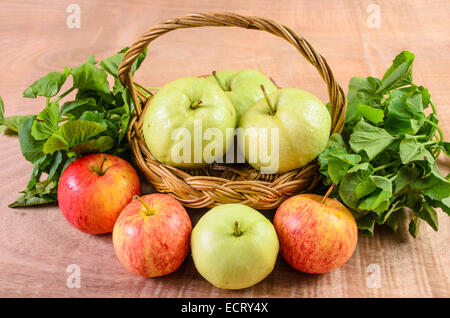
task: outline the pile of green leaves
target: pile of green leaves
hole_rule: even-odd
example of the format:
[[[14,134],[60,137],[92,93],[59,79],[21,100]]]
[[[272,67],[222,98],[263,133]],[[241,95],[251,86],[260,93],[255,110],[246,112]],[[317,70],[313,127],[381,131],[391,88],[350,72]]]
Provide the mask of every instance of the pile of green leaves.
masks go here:
[[[386,224],[396,231],[398,227],[399,211],[406,206],[414,212],[409,224],[409,233],[416,238],[421,220],[426,221],[434,230],[438,231],[438,218],[435,208],[440,208],[450,216],[450,180],[439,172],[436,161],[441,152],[448,156],[450,152],[450,143],[444,142],[442,131],[439,127],[436,109],[426,88],[414,84],[412,80],[412,68],[415,54],[405,51],[397,56],[381,80],[373,77],[353,77],[349,84],[346,122],[342,134],[332,135],[326,148],[319,158],[320,169],[325,185],[336,184],[333,194],[349,207],[357,220],[358,228],[373,236],[375,224]],[[431,112],[427,116],[424,110],[431,106]]]
[[[128,47],[116,54],[103,60],[99,64],[93,55],[89,56],[86,62],[73,68],[67,67],[61,72],[52,72],[35,82],[23,92],[23,96],[27,98],[45,97],[45,107],[38,115],[4,117],[4,105],[0,97],[0,133],[7,129],[18,134],[21,150],[24,158],[34,164],[30,179],[26,188],[18,199],[9,205],[10,207],[31,206],[55,202],[58,181],[63,170],[76,158],[87,153],[100,152],[123,156],[130,150],[125,137],[134,107],[130,92],[121,85],[117,75],[118,68]],[[146,57],[146,51],[141,54],[133,65],[131,71],[135,72]],[[70,75],[73,81],[72,87],[60,94],[60,90]],[[111,89],[108,80],[108,74],[114,78],[114,84]],[[65,100],[72,91],[76,92],[75,98],[71,100]]]

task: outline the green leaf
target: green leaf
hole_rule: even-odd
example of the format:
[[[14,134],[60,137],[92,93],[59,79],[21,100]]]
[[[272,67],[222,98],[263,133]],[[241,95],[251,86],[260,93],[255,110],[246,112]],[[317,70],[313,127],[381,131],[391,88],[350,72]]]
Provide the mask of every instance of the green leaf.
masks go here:
[[[420,223],[420,218],[416,216],[414,216],[411,220],[409,224],[409,233],[415,238],[417,237],[419,229]]]
[[[97,123],[101,125],[106,128],[108,127],[108,125],[107,123],[99,113],[97,113],[90,111],[85,111],[79,119],[81,120],[92,121]]]
[[[93,64],[89,62],[89,61],[74,68],[73,68],[71,73],[73,78],[74,83],[74,87],[80,89],[87,89],[97,91],[106,94],[110,94],[109,88],[109,84],[107,80],[107,73],[102,70],[103,69],[98,68]]]
[[[450,156],[450,142],[442,142],[442,149],[443,149],[445,154],[448,156]]]
[[[105,59],[100,62],[100,66],[107,72],[112,75],[112,76],[117,77],[118,68],[123,59],[123,58],[125,54],[123,53],[119,53],[117,54],[109,57]]]
[[[95,57],[94,55],[89,55],[87,61],[89,63],[93,65],[96,65],[98,62]]]
[[[369,180],[378,188],[382,189],[382,190],[387,192],[392,193],[392,183],[388,178],[381,176],[370,176]]]
[[[355,127],[353,133],[351,134],[349,143],[353,151],[357,153],[363,151],[366,153],[370,160],[380,153],[396,139],[383,129],[381,128],[375,127],[361,120]]]
[[[47,107],[42,110],[34,121],[31,129],[31,133],[33,137],[37,140],[46,140],[57,130],[59,122],[59,106],[57,102],[53,102]]]
[[[77,118],[78,118],[82,115],[84,111],[91,110],[98,110],[98,107],[96,107],[96,102],[94,98],[87,98],[83,99],[79,99],[72,101],[67,102],[63,104],[61,108],[60,115],[61,116],[68,114],[72,114]]]
[[[375,124],[377,124],[383,122],[384,114],[383,110],[379,109],[369,106],[363,104],[359,104],[357,107],[358,113],[367,120]]]
[[[378,92],[382,92],[389,89],[390,90],[407,85],[412,83],[412,68],[415,56],[410,52],[404,51],[397,55],[393,62],[393,65],[387,70],[382,79],[380,87],[378,88]]]
[[[58,94],[58,93],[65,82],[70,72],[70,68],[66,67],[62,73],[57,72],[53,72],[49,73],[45,76],[34,83],[24,91],[23,96],[29,98],[36,98],[37,96],[52,97]]]
[[[388,210],[384,212],[379,215],[379,219],[377,221],[378,224],[383,224],[387,222],[389,222],[389,226],[395,231],[397,230],[398,223],[397,222],[397,217],[391,214],[403,208],[404,207],[401,201],[395,201]]]
[[[413,134],[417,133],[423,123],[423,119],[418,118],[421,116],[414,116],[406,104],[406,95],[398,95],[391,98],[388,102],[386,119],[384,124],[384,128],[391,134],[398,134],[402,133],[407,134]]]
[[[359,77],[352,77],[349,83],[348,90],[347,99],[348,99],[346,115],[346,123],[360,120],[361,117],[357,109],[359,104],[372,105],[377,103],[383,96],[376,92],[380,84],[380,80],[372,77],[365,78]]]
[[[392,196],[392,193],[381,189],[377,189],[371,194],[366,198],[360,201],[358,205],[358,209],[360,210],[371,211],[378,213],[379,216],[381,212],[387,211],[386,210],[388,209],[389,205],[389,200]]]
[[[31,128],[36,116],[32,116],[22,122],[19,132],[19,141],[22,153],[26,160],[31,161],[29,162],[35,163],[41,159],[45,156],[43,149],[44,141],[37,141],[31,134]]]
[[[73,147],[72,150],[73,151],[78,154],[85,154],[90,153],[105,152],[110,149],[114,147],[115,143],[115,141],[112,137],[108,136],[101,136],[101,137],[83,142]]]
[[[130,115],[126,114],[123,114],[121,117],[121,127],[119,133],[118,139],[118,143],[120,143],[123,139],[128,130],[128,128],[130,120]]]
[[[407,186],[411,184],[419,175],[420,174],[418,170],[407,166],[402,166],[398,171],[394,180],[394,188],[395,194],[399,193],[402,190]]]
[[[118,68],[124,57],[125,53],[129,48],[128,46],[120,51],[116,54],[107,58],[102,61],[101,60],[100,66],[107,72],[113,76],[117,78],[118,76]],[[147,47],[139,56],[135,62],[133,64],[131,68],[131,72],[133,75],[135,71],[139,68],[146,56],[147,52]]]
[[[375,218],[374,216],[370,214],[366,214],[366,215],[356,220],[357,222],[358,230],[359,228],[362,232],[371,236],[373,236],[374,232]]]
[[[424,195],[433,200],[441,201],[450,197],[450,181],[443,177],[440,173],[437,167],[436,163],[433,163],[431,170],[431,175],[427,177],[423,178],[419,178],[415,179],[411,185],[412,189]]]
[[[26,120],[33,116],[31,115],[25,115],[23,116],[11,116],[4,118],[2,122],[0,122],[0,124],[11,130],[16,133],[19,131],[21,124]]]
[[[3,133],[6,129],[10,129],[12,131],[16,133],[18,133],[19,130],[22,123],[27,119],[31,117],[30,115],[20,116],[14,116],[4,117],[4,104],[3,100],[0,95],[0,133]]]
[[[58,151],[53,154],[53,158],[48,175],[49,180],[50,179],[53,179],[57,173],[60,166],[62,162],[63,158],[62,152],[60,151]]]
[[[369,179],[362,181],[361,183],[357,185],[355,190],[356,198],[360,199],[368,195],[377,189],[377,186]]]
[[[328,171],[328,153],[331,151],[337,151],[346,152],[346,147],[341,135],[337,133],[336,133],[329,137],[329,139],[327,145],[323,152],[319,155],[318,160],[318,161],[320,168],[320,172],[325,176],[327,180],[327,184],[331,184],[332,182],[329,176]]]
[[[421,210],[418,215],[421,219],[425,220],[435,231],[438,231],[438,221],[437,212],[426,202],[424,202]]]
[[[400,143],[400,148],[399,146],[400,153],[400,157],[403,164],[406,164],[415,161],[420,161],[425,160],[429,162],[434,162],[434,158],[430,152],[426,149],[424,145],[417,140],[414,136],[406,135],[404,139]]]
[[[369,181],[379,190],[371,190],[370,195],[366,198],[362,200],[358,206],[358,209],[376,212],[380,215],[380,213],[386,211],[389,207],[389,200],[392,196],[392,182],[387,178],[380,176],[373,176],[373,175],[369,177]],[[358,196],[358,187],[356,192]]]
[[[445,199],[440,200],[442,201],[435,200],[431,200],[432,204],[432,206],[437,208],[441,208],[443,212],[447,213],[450,217],[450,197],[449,197]]]
[[[406,105],[411,113],[421,117],[422,115],[423,117],[423,111],[422,92],[418,91],[412,94],[412,95],[407,97],[406,100]]]
[[[373,171],[373,169],[368,162],[364,162],[356,165],[350,169],[349,168],[348,173],[351,173],[359,171],[363,171],[370,170],[370,173],[374,172]]]
[[[328,154],[328,172],[331,179],[333,183],[338,184],[342,179],[347,172],[347,170],[355,165],[360,162],[361,158],[359,155],[345,153],[338,151],[332,149]]]
[[[356,188],[362,181],[368,180],[373,171],[369,170],[358,170],[358,171],[346,174],[342,180],[340,184],[339,190],[339,194],[345,204],[349,207],[356,210],[358,206],[359,200],[355,195]]]
[[[397,232],[398,228],[399,215],[398,213],[392,214],[388,212],[384,212],[387,214],[389,214],[389,215],[383,223],[380,222],[379,224],[384,224],[388,226],[395,232]]]
[[[47,140],[43,146],[44,153],[52,153],[59,150],[68,150],[75,146],[96,136],[105,131],[106,129],[105,127],[97,123],[89,121],[79,120],[75,120],[73,121],[69,121],[60,126],[51,137]]]
[[[56,202],[57,197],[56,193],[57,189],[57,182],[49,179],[42,181],[37,183],[33,189],[27,189],[21,192],[24,194],[8,206],[12,208],[18,207],[22,207],[39,205]]]

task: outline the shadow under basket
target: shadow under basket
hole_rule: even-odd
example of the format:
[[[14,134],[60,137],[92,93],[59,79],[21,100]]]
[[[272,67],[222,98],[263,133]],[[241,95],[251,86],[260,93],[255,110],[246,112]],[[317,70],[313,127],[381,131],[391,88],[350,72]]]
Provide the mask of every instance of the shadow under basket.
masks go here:
[[[206,13],[204,14],[192,14],[176,19],[172,19],[152,27],[135,42],[126,53],[118,71],[119,77],[123,85],[130,90],[135,107],[127,136],[136,163],[148,182],[152,184],[158,192],[167,193],[182,203],[185,207],[196,208],[212,207],[227,203],[241,203],[260,210],[276,209],[285,199],[297,194],[310,192],[317,184],[320,179],[317,160],[312,161],[304,167],[281,174],[262,174],[247,164],[222,164],[214,163],[200,169],[190,170],[184,170],[166,165],[159,162],[153,157],[146,145],[143,135],[142,127],[144,115],[150,100],[142,91],[143,87],[134,82],[131,73],[131,66],[138,57],[152,41],[164,34],[176,29],[215,26],[237,27],[265,31],[282,38],[291,43],[304,58],[316,68],[327,87],[330,101],[330,111],[332,120],[331,133],[341,132],[344,124],[346,103],[344,92],[335,80],[326,60],[302,37],[288,27],[281,25],[270,19],[242,15],[231,13]]]

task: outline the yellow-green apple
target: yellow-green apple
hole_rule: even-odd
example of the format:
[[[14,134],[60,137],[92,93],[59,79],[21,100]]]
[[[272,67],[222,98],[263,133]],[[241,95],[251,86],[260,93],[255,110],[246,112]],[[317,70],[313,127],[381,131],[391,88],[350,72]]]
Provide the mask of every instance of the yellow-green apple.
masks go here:
[[[352,256],[357,244],[357,226],[354,218],[349,210],[337,200],[313,194],[302,194],[289,198],[277,209],[274,219],[274,224],[280,243],[280,251],[285,260],[295,269],[309,273],[324,273],[329,272],[343,265]]]
[[[144,116],[143,127],[143,133],[145,141],[151,153],[159,162],[182,168],[197,168],[222,159],[233,139],[233,134],[227,133],[227,129],[233,132],[237,123],[235,110],[228,96],[215,84],[210,82],[203,78],[192,78],[188,77],[175,80],[165,85],[154,95]]]
[[[59,208],[69,223],[79,230],[86,233],[93,234],[102,234],[112,232],[116,220],[122,210],[132,199],[134,195],[140,194],[141,190],[141,186],[139,178],[133,167],[126,161],[116,156],[98,153],[87,155],[75,160],[64,170],[59,181],[57,195]]]
[[[259,282],[272,272],[278,253],[279,245],[275,229],[270,221],[259,212],[247,206],[240,204],[223,204],[212,209],[202,216],[192,231],[191,240],[191,251],[195,266],[201,275],[212,284],[217,287],[225,289],[240,289],[249,287]]]
[[[267,93],[271,93],[277,89],[273,82],[262,73],[251,69],[238,71],[232,70],[227,70],[217,73],[214,71],[212,76],[208,77],[209,81],[217,83],[228,95],[236,111],[238,122],[241,117],[255,102],[263,97],[263,93],[261,92],[260,85],[264,85]]]
[[[156,193],[138,197],[126,206],[117,220],[113,232],[113,243],[116,254],[123,265],[132,272],[138,275],[146,277],[155,277],[167,275],[177,270],[187,256],[192,228],[191,222],[185,209],[177,200],[166,194]]]
[[[325,148],[330,135],[331,123],[331,117],[325,105],[314,95],[306,91],[294,88],[284,88],[267,95],[249,108],[239,121],[237,133],[238,145],[250,165],[264,173],[283,173],[287,171],[302,167],[317,157]]]

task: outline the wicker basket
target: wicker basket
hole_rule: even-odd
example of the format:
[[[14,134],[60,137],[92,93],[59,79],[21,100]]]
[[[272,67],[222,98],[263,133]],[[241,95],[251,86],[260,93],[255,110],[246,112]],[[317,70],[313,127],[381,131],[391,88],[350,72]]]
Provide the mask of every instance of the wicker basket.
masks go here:
[[[341,87],[336,83],[331,70],[326,61],[305,39],[292,30],[269,19],[242,15],[231,13],[208,13],[204,14],[191,14],[177,19],[173,19],[152,27],[135,42],[127,52],[119,68],[119,77],[124,86],[130,89],[135,106],[135,111],[132,118],[127,136],[136,162],[146,179],[160,192],[168,193],[187,207],[196,208],[211,207],[226,203],[241,203],[259,209],[275,209],[287,198],[293,195],[311,191],[316,185],[320,177],[317,161],[313,161],[304,167],[278,175],[262,174],[247,164],[211,164],[202,169],[190,170],[183,170],[159,163],[151,154],[145,143],[142,130],[143,114],[148,106],[151,98],[147,98],[136,86],[143,87],[134,82],[130,71],[133,63],[151,42],[165,33],[178,29],[211,26],[239,27],[249,29],[262,30],[283,38],[295,47],[318,71],[327,86],[330,100],[332,123],[332,133],[341,131],[344,125],[346,102],[344,93]]]

